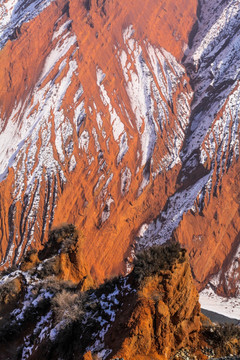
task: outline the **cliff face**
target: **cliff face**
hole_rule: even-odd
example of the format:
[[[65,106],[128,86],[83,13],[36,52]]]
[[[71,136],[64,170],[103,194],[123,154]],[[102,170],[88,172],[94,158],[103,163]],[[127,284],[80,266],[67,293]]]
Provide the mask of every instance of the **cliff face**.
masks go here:
[[[64,222],[74,222],[88,240],[83,246],[84,257],[93,277],[100,281],[109,276],[130,270],[124,260],[131,258],[134,241],[141,248],[164,242],[173,236],[188,248],[195,281],[200,290],[210,281],[219,295],[239,296],[239,160],[239,42],[238,29],[240,8],[238,1],[165,1],[125,1],[35,0],[30,2],[6,1],[0,5],[0,146],[0,248],[1,268],[20,261],[29,248],[41,248],[47,239],[46,234],[52,226]]]
[[[198,301],[198,294],[193,282],[190,267],[188,261],[184,260],[183,262],[174,264],[173,269],[160,271],[157,275],[147,278],[135,296],[135,300],[127,299],[125,308],[119,312],[115,322],[106,337],[106,345],[113,349],[115,346],[120,348],[114,356],[117,358],[132,359],[141,359],[145,356],[146,359],[169,359],[178,349],[186,347],[192,347],[197,349],[199,344],[200,320],[200,305]]]

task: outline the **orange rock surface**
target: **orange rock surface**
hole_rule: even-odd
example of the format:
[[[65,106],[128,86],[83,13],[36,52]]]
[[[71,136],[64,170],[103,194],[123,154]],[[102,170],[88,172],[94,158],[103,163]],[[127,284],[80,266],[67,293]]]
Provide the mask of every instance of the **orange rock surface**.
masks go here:
[[[123,358],[127,360],[135,359],[139,360],[146,359],[168,359],[176,353],[178,349],[188,347],[197,349],[199,342],[199,333],[201,325],[200,320],[200,306],[198,300],[198,294],[193,282],[189,263],[185,260],[174,265],[172,270],[162,270],[158,275],[146,279],[141,289],[137,293],[133,299],[126,299],[127,306],[124,305],[110,331],[106,334],[105,342],[115,353],[108,358]]]
[[[231,261],[237,250],[239,243],[239,231],[240,227],[239,208],[239,196],[240,194],[238,185],[239,177],[239,164],[235,164],[223,178],[221,191],[218,192],[216,196],[212,196],[210,203],[206,198],[206,205],[201,214],[190,211],[184,215],[182,220],[179,226],[174,233],[174,238],[189,250],[190,259],[198,289],[202,289],[207,283],[211,276],[222,270],[222,274],[220,278],[221,288],[219,288],[219,294],[226,296],[235,296],[240,277],[240,269],[238,265],[232,275],[232,279],[228,279],[229,283],[227,287],[225,285],[226,280],[224,275],[231,265]]]
[[[12,193],[12,188],[16,186],[16,172],[21,170],[21,161],[25,162],[23,152],[19,156],[19,162],[14,172],[10,167],[7,178],[0,185],[1,257],[5,266],[14,260],[18,261],[29,246],[39,248],[46,239],[49,226],[65,222],[71,222],[84,232],[87,241],[84,246],[84,256],[93,276],[101,280],[105,277],[125,270],[124,259],[130,255],[130,247],[141,224],[154,218],[160,212],[169,196],[173,193],[176,179],[179,169],[178,165],[153,179],[152,178],[139,197],[139,187],[143,180],[142,155],[138,153],[141,142],[135,122],[131,126],[126,116],[135,117],[126,92],[125,83],[119,67],[119,53],[124,45],[123,40],[123,31],[132,24],[134,28],[134,37],[141,47],[147,65],[151,66],[145,43],[147,41],[154,46],[166,48],[180,62],[193,24],[196,18],[197,1],[146,1],[140,5],[138,1],[125,2],[121,1],[112,2],[108,1],[99,7],[93,0],[89,12],[80,0],[54,2],[36,18],[23,25],[19,37],[13,42],[9,41],[0,53],[1,67],[0,79],[2,79],[0,93],[1,116],[7,120],[16,104],[25,101],[34,103],[32,94],[36,89],[36,83],[40,91],[55,76],[62,60],[58,61],[56,67],[39,83],[47,58],[56,45],[56,40],[52,40],[56,28],[58,32],[65,21],[72,21],[68,28],[69,35],[76,35],[76,41],[71,50],[75,48],[73,53],[67,52],[65,57],[68,62],[75,60],[79,67],[62,101],[63,115],[73,123],[74,111],[71,104],[75,93],[81,84],[84,90],[82,97],[86,114],[84,122],[85,129],[91,134],[98,113],[102,114],[108,143],[103,139],[99,140],[106,166],[100,171],[96,159],[98,155],[92,136],[89,145],[89,154],[74,148],[73,153],[78,162],[73,173],[69,173],[67,162],[61,167],[66,180],[64,184],[58,175],[47,177],[49,163],[44,163],[41,175],[36,179],[31,193],[27,197],[23,194],[27,189],[29,175],[23,174],[24,190],[17,199]],[[114,141],[110,123],[110,117],[102,100],[96,80],[96,70],[98,66],[107,75],[104,85],[128,134],[130,149],[119,165],[116,160],[119,145]],[[157,162],[169,153],[164,137],[167,137],[167,130],[163,130],[163,141],[159,135],[153,155],[152,171],[157,171]],[[126,167],[132,172],[132,181],[127,195],[122,196],[120,177]],[[101,220],[104,203],[109,195],[115,201],[110,206],[112,216],[102,225]],[[189,81],[185,73],[181,79],[173,100],[174,104],[183,88],[190,94],[191,87],[184,83]],[[169,111],[169,128],[171,132],[175,125],[176,113],[175,105],[166,104]],[[60,84],[71,67],[67,64],[56,81],[56,87]],[[39,200],[38,210],[29,219],[35,200],[35,194],[39,192]],[[113,180],[105,191],[104,185],[109,174],[113,174]],[[37,142],[38,150],[35,157],[40,156],[43,142],[40,137]],[[55,160],[61,164],[57,148],[53,145],[53,155]],[[96,190],[99,171],[106,178]],[[48,121],[53,126],[54,116],[53,111]],[[41,103],[32,108],[32,113],[39,110]],[[73,141],[76,145],[79,140],[75,131]],[[52,131],[51,136],[52,144],[56,140],[56,136]],[[89,165],[90,154],[96,161]],[[126,110],[121,109],[119,104],[123,104]],[[29,240],[34,232],[34,240]],[[145,131],[143,123],[141,132]],[[97,129],[99,138],[101,134]]]

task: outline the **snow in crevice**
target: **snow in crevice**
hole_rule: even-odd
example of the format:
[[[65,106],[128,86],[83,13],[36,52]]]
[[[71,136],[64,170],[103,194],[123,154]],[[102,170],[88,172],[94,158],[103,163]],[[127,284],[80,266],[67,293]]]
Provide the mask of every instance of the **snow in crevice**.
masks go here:
[[[31,20],[38,16],[44,9],[50,5],[53,0],[34,0],[30,1],[22,0],[8,0],[4,1],[1,1],[0,6],[0,49],[2,48],[10,37],[14,35],[15,29],[19,28],[22,24]]]
[[[67,91],[71,84],[77,70],[77,64],[75,60],[64,59],[60,64],[54,56],[51,65],[49,62],[47,68],[58,70],[57,75],[54,79],[45,84],[42,88],[38,85],[33,89],[32,100],[24,104],[17,104],[10,117],[4,130],[0,135],[0,147],[3,146],[4,150],[0,158],[0,165],[1,181],[7,175],[8,167],[13,167],[14,171],[14,181],[15,185],[13,194],[15,201],[21,202],[22,210],[27,213],[26,225],[22,234],[18,233],[19,228],[16,228],[15,236],[20,240],[20,245],[15,255],[16,259],[20,258],[22,249],[26,249],[30,244],[34,236],[35,225],[39,216],[43,216],[43,232],[45,227],[46,223],[51,223],[56,203],[56,198],[57,192],[66,180],[63,169],[70,161],[70,166],[69,171],[73,171],[75,166],[73,157],[71,158],[74,147],[72,138],[75,130],[72,123],[66,115],[61,107]],[[39,213],[39,208],[41,192],[44,180],[46,186],[43,215]],[[60,82],[57,82],[58,76],[60,76],[63,65],[67,70],[65,76],[62,77]],[[9,250],[6,255],[7,260],[10,254]],[[66,48],[61,54],[66,54]],[[56,150],[59,158],[56,158]],[[13,215],[13,222],[16,216]],[[13,248],[10,253],[13,255]],[[7,144],[4,139],[8,139]],[[65,49],[65,41],[63,45]]]
[[[188,52],[185,60],[194,88],[194,100],[191,107],[192,111],[192,117],[190,127],[190,134],[181,153],[181,159],[184,164],[185,179],[199,164],[211,164],[213,178],[209,179],[200,196],[203,205],[206,194],[210,197],[212,190],[215,194],[220,185],[222,176],[226,173],[233,162],[239,158],[239,112],[240,44],[239,34],[240,4],[238,0],[223,2],[219,0],[211,0],[207,2],[200,0],[201,9],[198,24],[198,31],[193,40],[192,47]],[[200,149],[200,157],[195,155]]]
[[[143,41],[149,58],[145,60],[143,48],[134,37],[133,25],[123,31],[123,37],[126,49],[124,48],[119,50],[118,54],[125,81],[125,85],[135,119],[135,123],[141,142],[141,167],[145,168],[147,163],[152,157],[157,139],[160,141],[159,136],[166,132],[168,141],[164,143],[165,154],[159,162],[159,164],[153,164],[159,171],[168,170],[181,161],[179,155],[185,136],[185,131],[189,123],[190,112],[190,108],[189,104],[193,95],[187,88],[180,93],[179,90],[185,76],[185,70],[176,60],[172,55],[162,48],[156,48],[146,41]],[[170,116],[173,116],[173,99],[176,93],[179,93],[176,106],[179,111],[175,124],[175,128],[170,127]],[[148,183],[150,178],[146,171],[138,192],[141,193]],[[155,172],[151,176],[156,177]]]
[[[45,62],[44,66],[39,82],[40,85],[44,80],[54,68],[55,67],[57,62],[65,56],[72,47],[76,45],[76,43],[77,39],[75,35],[71,35],[67,32],[64,37],[65,38],[60,38],[56,45],[51,52],[47,58]],[[61,72],[66,62],[62,62],[62,63],[59,68],[59,72]]]
[[[161,244],[169,240],[171,236],[173,231],[175,230],[182,219],[183,214],[192,208],[197,197],[208,180],[210,175],[206,175],[206,176],[202,178],[193,185],[185,190],[176,192],[173,196],[169,198],[168,203],[167,209],[160,214],[159,218],[153,221],[149,224],[143,224],[139,231],[137,242],[137,246],[140,248],[145,247],[149,247],[157,244]]]
[[[97,113],[96,118],[96,120],[98,125],[99,131],[101,129],[103,125],[103,121],[100,113]]]
[[[70,26],[72,22],[72,20],[67,20],[66,22],[62,24],[56,32],[54,32],[52,39],[53,40],[55,40],[57,38],[62,37],[63,34],[68,28]]]
[[[124,76],[126,83],[126,88],[131,104],[131,106],[136,117],[136,123],[139,134],[140,134],[142,151],[142,165],[143,167],[152,155],[156,140],[155,123],[153,114],[154,110],[154,102],[152,98],[151,84],[152,82],[151,74],[142,56],[142,48],[137,44],[131,59],[135,66],[136,72],[132,70],[128,71],[126,65],[127,56],[123,49],[121,53],[120,58]]]
[[[128,167],[126,167],[122,169],[121,174],[121,193],[123,196],[127,194],[130,188],[132,176],[131,171]]]
[[[42,89],[37,86],[33,94],[33,104],[24,109],[24,108],[20,102],[13,111],[12,114],[8,120],[6,128],[0,135],[0,143],[2,148],[0,160],[0,174],[6,173],[7,168],[12,166],[18,153],[26,142],[30,137],[33,131],[38,132],[41,125],[51,117],[51,109],[54,110],[55,115],[58,116],[57,112],[60,108],[62,101],[71,82],[72,77],[77,68],[76,60],[69,62],[69,69],[67,75],[62,80],[60,84],[52,84],[52,82],[48,83]],[[52,59],[51,68],[53,68],[56,64],[56,59]],[[21,126],[18,120],[22,115]],[[57,147],[61,139],[57,138]],[[11,143],[7,140],[11,138]],[[38,105],[38,111],[35,110]],[[61,152],[59,156],[62,156]]]
[[[85,107],[84,100],[75,108],[74,113],[74,117],[73,119],[76,126],[76,130],[78,135],[79,135],[80,129],[86,117]]]
[[[128,279],[126,277],[121,279],[119,284],[114,286],[111,292],[107,294],[103,293],[99,300],[94,293],[89,300],[93,303],[97,301],[101,310],[100,317],[98,310],[94,315],[91,311],[85,315],[85,320],[82,321],[87,323],[89,317],[95,319],[99,324],[99,330],[92,334],[93,344],[86,349],[86,351],[90,351],[94,354],[97,354],[98,357],[104,360],[111,354],[112,350],[108,349],[105,344],[104,340],[105,336],[110,328],[112,323],[116,320],[117,314],[119,310],[120,299],[126,296],[130,293],[134,291],[128,283]]]
[[[200,161],[203,165],[208,159],[215,161],[216,183],[211,182],[211,186],[217,187],[220,183],[221,178],[230,166],[235,157],[236,161],[239,157],[239,139],[240,99],[240,86],[238,83],[236,90],[229,96],[225,105],[225,108],[222,114],[214,123],[212,127],[208,130],[206,138],[201,147]],[[210,196],[211,189],[208,192]]]
[[[225,105],[226,101],[238,83],[240,76],[240,40],[238,35],[238,31],[240,16],[240,5],[238,0],[232,0],[228,2],[223,2],[213,0],[201,4],[201,18],[199,22],[199,29],[194,39],[192,48],[188,54],[185,62],[187,66],[190,64],[195,66],[195,72],[189,68],[190,74],[194,85],[195,97],[192,106],[194,116],[192,120],[191,128],[192,134],[188,140],[187,145],[187,151],[184,156],[185,159],[191,155],[189,154],[202,145],[208,132],[211,127],[216,116],[222,109]]]
[[[119,152],[117,156],[117,164],[119,164],[120,163],[127,152],[129,148],[128,143],[128,138],[126,132],[124,132],[121,136],[119,144]]]
[[[103,83],[105,78],[105,75],[102,70],[98,67],[96,71],[97,81],[100,91],[100,96],[103,103],[105,107],[108,107],[108,109],[110,116],[110,123],[112,127],[112,131],[114,140],[118,143],[119,149],[119,153],[117,157],[117,163],[121,162],[125,154],[127,153],[128,149],[128,137],[123,123],[117,113],[116,109],[112,106],[110,97],[109,97],[107,92]],[[102,120],[100,114],[99,115],[98,113],[96,118],[99,128],[103,127],[102,126]]]
[[[120,118],[117,114],[116,110],[112,107],[111,101],[105,88],[102,82],[104,78],[102,70],[99,68],[97,68],[97,82],[100,89],[100,94],[103,104],[107,107],[108,107],[110,115],[110,121],[112,128],[113,136],[115,141],[118,142],[121,134],[125,132],[124,128],[124,124],[121,122]]]
[[[77,90],[74,96],[74,103],[77,103],[79,99],[80,99],[83,94],[83,88],[81,84],[78,90]]]
[[[100,144],[98,139],[98,135],[96,130],[93,126],[92,133],[94,139],[95,145],[95,149],[97,153],[100,152],[101,149]]]
[[[83,150],[84,150],[87,154],[89,145],[90,137],[89,132],[86,130],[84,130],[81,134],[79,138],[79,148]]]
[[[105,204],[101,217],[101,222],[102,224],[107,221],[110,216],[111,212],[111,204],[115,202],[114,201],[112,197],[111,196],[106,200]]]
[[[77,164],[76,159],[74,155],[73,154],[70,160],[69,167],[69,172],[71,172],[75,169],[76,165]]]
[[[216,1],[211,0],[207,3],[202,4],[201,14],[202,20],[199,24],[200,28],[198,32],[197,38],[194,39],[195,42],[193,51],[193,55],[190,53],[187,57],[192,56],[194,63],[197,64],[202,58],[206,58],[213,52],[217,53],[222,47],[222,43],[226,41],[226,31],[229,35],[233,33],[239,22],[240,16],[240,5],[238,0],[231,0],[226,3],[222,2],[222,3],[218,0],[216,5]]]

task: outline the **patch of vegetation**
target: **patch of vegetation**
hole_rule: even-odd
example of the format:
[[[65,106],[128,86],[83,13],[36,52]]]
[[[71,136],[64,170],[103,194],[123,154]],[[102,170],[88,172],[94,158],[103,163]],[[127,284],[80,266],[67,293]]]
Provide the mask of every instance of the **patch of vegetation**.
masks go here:
[[[51,230],[49,234],[48,241],[45,245],[43,250],[39,251],[39,259],[42,261],[51,257],[59,253],[59,251],[63,252],[64,253],[70,252],[77,244],[79,239],[79,234],[76,228],[73,224],[64,224]]]
[[[205,340],[210,346],[214,348],[217,355],[225,356],[230,355],[240,355],[240,327],[236,325],[232,324],[221,324],[214,326],[206,326],[202,328],[202,334]]]
[[[235,338],[236,338],[240,339],[240,330],[239,326],[232,324],[219,324],[221,325],[214,326],[210,326],[203,328],[202,332],[204,336],[206,339],[210,339],[211,342],[222,345],[226,342]]]
[[[5,276],[10,274],[15,271],[19,269],[18,268],[16,264],[14,264],[9,267],[1,271],[0,272],[0,279]]]
[[[133,274],[140,284],[144,278],[159,274],[163,270],[170,270],[177,260],[180,262],[185,262],[185,256],[186,250],[181,248],[180,244],[177,242],[173,242],[160,246],[155,246],[144,250],[136,254],[136,258],[134,261],[134,265]]]
[[[57,323],[63,321],[64,321],[66,327],[72,322],[80,319],[80,315],[83,313],[82,300],[83,298],[82,293],[77,292],[76,285],[69,281],[64,281],[56,279],[53,275],[40,282],[31,287],[31,301],[29,302],[29,306],[24,309],[21,303],[19,303],[19,311],[18,313],[23,315],[17,320],[15,315],[11,313],[7,313],[0,317],[0,343],[11,341],[14,337],[18,337],[27,329],[38,321],[41,317],[46,315],[51,309]],[[1,290],[3,299],[7,296],[9,291],[14,291],[14,282],[12,281],[3,285],[0,291],[0,295],[1,297]],[[51,295],[45,296],[46,293],[51,294]],[[28,297],[30,294],[28,291]]]
[[[85,299],[84,293],[79,292],[77,293],[73,293],[66,290],[63,290],[63,291],[59,293],[53,298],[52,305],[52,309],[55,315],[56,322],[58,323],[62,323],[65,328],[68,324],[69,324],[76,321],[81,320],[81,319],[85,312],[84,309],[84,297]]]
[[[9,303],[17,298],[21,290],[21,280],[19,279],[13,279],[6,282],[2,285],[0,285],[0,305]]]

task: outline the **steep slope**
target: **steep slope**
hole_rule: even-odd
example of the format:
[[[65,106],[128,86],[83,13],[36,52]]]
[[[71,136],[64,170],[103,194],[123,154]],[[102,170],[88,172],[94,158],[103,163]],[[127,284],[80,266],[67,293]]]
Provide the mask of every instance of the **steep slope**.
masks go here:
[[[192,25],[195,20],[196,2],[170,2],[147,1],[142,8],[136,0],[126,4],[122,2],[83,2],[71,0],[50,3],[43,11],[29,22],[23,23],[15,40],[7,42],[0,54],[3,66],[1,72],[1,151],[1,250],[2,266],[18,261],[29,246],[38,247],[45,241],[45,233],[51,225],[64,221],[73,222],[81,228],[93,246],[86,245],[85,254],[95,276],[100,278],[125,268],[123,260],[130,252],[129,245],[141,223],[156,216],[173,190],[180,164],[179,154],[189,121],[192,92],[185,69],[179,64]],[[14,28],[15,18],[21,25],[23,10],[16,6],[13,18],[6,26]],[[176,25],[172,25],[172,18],[177,18]],[[165,181],[168,185],[163,187]]]
[[[204,272],[215,272],[223,267],[223,273],[227,273],[227,269],[231,267],[231,262],[235,263],[235,255],[240,244],[239,239],[240,224],[239,219],[239,192],[238,188],[239,174],[239,101],[239,81],[240,59],[239,54],[240,40],[238,35],[239,29],[240,6],[238,1],[232,1],[218,4],[219,13],[215,12],[216,4],[212,2],[202,6],[199,25],[199,30],[193,42],[193,50],[188,55],[185,61],[187,67],[195,67],[197,73],[191,72],[191,79],[194,86],[193,118],[190,129],[191,133],[184,148],[183,163],[183,171],[196,171],[196,165],[193,164],[197,157],[200,164],[210,170],[210,176],[199,196],[199,212],[209,221],[201,220],[201,230],[197,232],[195,227],[194,236],[201,235],[201,242],[209,245],[200,245],[199,249],[203,246],[207,258],[211,255],[214,260],[210,263],[205,265],[205,270],[198,264],[196,268],[196,275],[202,281],[199,274],[204,277]],[[222,289],[222,293],[236,295],[236,285],[239,284],[240,268],[235,265],[235,274],[230,275],[234,278],[238,277],[238,281]],[[184,242],[189,242],[189,235],[182,234],[185,238]],[[213,15],[209,23],[209,14]],[[198,154],[196,157],[196,149],[198,149]],[[201,118],[201,126],[198,125]],[[225,282],[222,277],[221,283]],[[196,223],[200,222],[196,218]]]
[[[239,28],[240,5],[238,1],[221,2],[211,1],[207,2],[199,1],[198,20],[194,27],[191,42],[191,47],[185,54],[184,63],[188,71],[194,91],[194,97],[191,108],[191,117],[189,130],[181,154],[182,167],[178,178],[179,190],[169,200],[164,211],[156,222],[151,224],[140,243],[155,243],[168,238],[170,233],[174,232],[174,237],[189,249],[195,279],[199,284],[199,289],[203,287],[214,273],[219,275],[210,283],[218,295],[239,297],[239,282],[240,278],[239,257],[239,232],[240,228],[239,217],[239,90],[239,50],[240,42],[238,34]],[[240,316],[236,308],[235,315]]]

